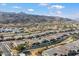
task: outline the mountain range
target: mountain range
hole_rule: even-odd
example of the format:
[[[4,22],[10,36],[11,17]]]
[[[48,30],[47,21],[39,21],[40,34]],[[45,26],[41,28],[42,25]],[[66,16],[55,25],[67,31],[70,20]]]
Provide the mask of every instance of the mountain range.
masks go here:
[[[37,21],[37,23],[51,21],[61,21],[59,20],[64,21],[72,21],[72,19],[66,18],[55,16],[51,16],[37,15],[27,14],[23,12],[18,13],[12,12],[0,12],[0,23],[36,23]]]

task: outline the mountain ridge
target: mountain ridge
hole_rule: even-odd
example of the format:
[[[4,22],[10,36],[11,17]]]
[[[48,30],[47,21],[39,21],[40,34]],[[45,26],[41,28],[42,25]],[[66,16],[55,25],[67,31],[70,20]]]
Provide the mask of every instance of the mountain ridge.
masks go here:
[[[61,21],[59,20],[64,21],[72,21],[72,19],[66,18],[55,16],[48,16],[38,15],[28,14],[21,12],[22,13],[9,12],[0,12],[0,23],[37,23],[41,22],[54,21]]]

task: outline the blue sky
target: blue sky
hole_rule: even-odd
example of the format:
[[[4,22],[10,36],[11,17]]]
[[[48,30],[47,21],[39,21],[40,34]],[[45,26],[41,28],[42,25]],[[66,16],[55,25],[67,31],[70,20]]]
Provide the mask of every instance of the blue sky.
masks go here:
[[[24,12],[28,14],[34,14],[41,15],[54,16],[58,16],[72,18],[79,18],[78,15],[79,17],[79,4],[77,3],[3,3],[1,4],[0,5],[0,11],[11,12],[18,12],[16,13],[20,12]]]

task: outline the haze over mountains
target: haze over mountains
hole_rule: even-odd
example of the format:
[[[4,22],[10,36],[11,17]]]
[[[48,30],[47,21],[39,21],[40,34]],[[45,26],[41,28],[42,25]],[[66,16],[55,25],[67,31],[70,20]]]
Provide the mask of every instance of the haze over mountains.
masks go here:
[[[70,19],[61,17],[53,16],[44,16],[40,15],[42,16],[38,15],[32,15],[21,12],[20,13],[8,12],[0,12],[0,23],[34,23],[38,22],[36,23],[41,22],[54,21],[58,20],[67,21],[73,21]]]

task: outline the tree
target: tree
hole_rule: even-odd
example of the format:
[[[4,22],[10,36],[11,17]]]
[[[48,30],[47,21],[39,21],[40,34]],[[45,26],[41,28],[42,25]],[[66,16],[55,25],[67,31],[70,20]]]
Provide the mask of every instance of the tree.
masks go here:
[[[76,51],[79,52],[79,49]]]
[[[14,39],[17,40],[22,40],[22,37],[18,37],[20,38]]]
[[[46,40],[42,41],[42,44],[41,42],[42,46],[46,46],[47,49],[49,47],[47,46],[51,43],[49,42],[51,41]]]
[[[30,41],[24,43],[26,48],[29,48],[30,47],[29,42]]]
[[[76,38],[73,34],[72,37],[73,41],[77,40],[76,39]]]
[[[48,40],[44,40],[44,41],[41,42],[43,43],[48,43],[49,41]]]
[[[0,56],[2,56],[2,51],[0,51]]]
[[[2,34],[0,37],[3,41],[4,37]]]
[[[24,39],[25,39],[24,35],[23,34],[21,38]]]
[[[60,56],[63,56],[61,53]]]
[[[32,47],[39,47],[40,45],[40,43],[38,42],[36,42],[32,44]]]
[[[37,35],[35,37],[37,38],[41,36]]]
[[[57,53],[52,54],[55,56],[57,56]]]
[[[68,56],[66,54],[62,56]]]
[[[21,44],[17,46],[16,49],[17,50],[20,52],[27,48],[26,44]]]
[[[27,57],[27,55],[31,55],[31,52],[29,51],[25,51],[23,52]]]
[[[69,56],[74,56],[78,53],[74,50],[69,50],[68,55]]]
[[[2,56],[2,52],[3,53],[0,49],[0,56]]]
[[[51,39],[50,42],[52,43],[56,42],[56,39]]]

